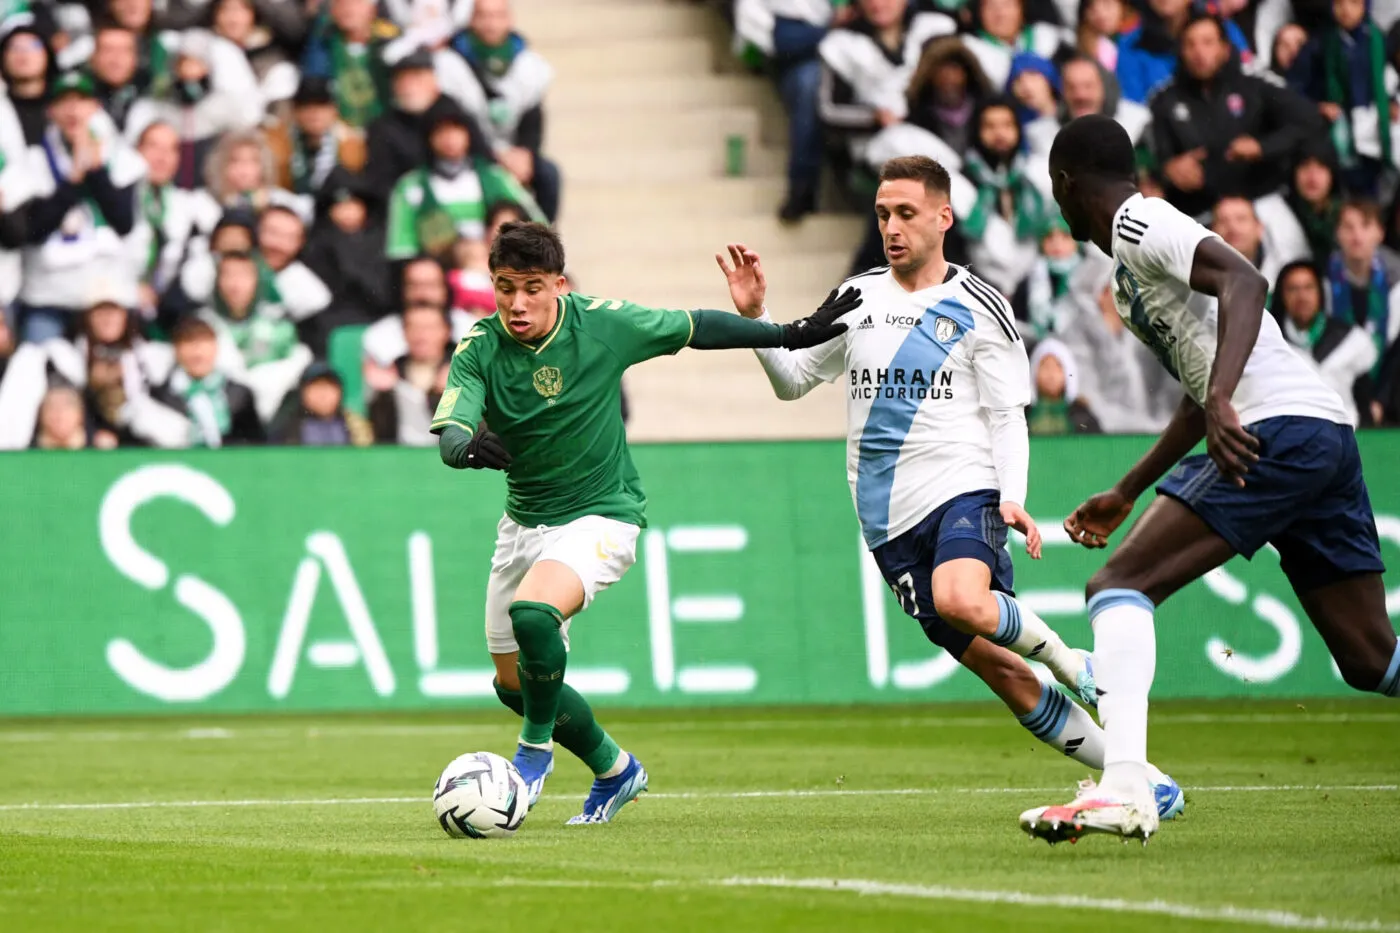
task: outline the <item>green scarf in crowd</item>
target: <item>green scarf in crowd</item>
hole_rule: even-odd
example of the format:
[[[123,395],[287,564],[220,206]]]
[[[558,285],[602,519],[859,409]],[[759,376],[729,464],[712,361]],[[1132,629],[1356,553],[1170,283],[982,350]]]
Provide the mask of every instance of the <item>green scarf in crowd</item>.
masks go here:
[[[1044,228],[1046,215],[1044,199],[1034,184],[1025,176],[1025,161],[1023,155],[1017,154],[1005,169],[993,169],[975,149],[969,149],[964,161],[963,172],[977,188],[977,197],[974,207],[963,223],[965,234],[971,239],[980,239],[984,234],[988,221],[993,214],[1000,213],[1002,197],[1009,193],[1013,202],[1013,215],[1010,219],[1017,239],[1023,241],[1036,239]]]
[[[336,101],[341,118],[349,125],[356,128],[364,128],[383,112],[385,100],[389,99],[388,77],[382,59],[382,43],[374,38],[364,45],[358,53],[354,52],[338,31],[333,31],[329,38]]]
[[[1076,427],[1069,413],[1069,404],[1062,400],[1041,400],[1032,405],[1027,416],[1028,433],[1033,436],[1054,436],[1076,434]]]
[[[1326,101],[1340,105],[1344,111],[1343,117],[1334,123],[1332,130],[1333,140],[1344,166],[1354,164],[1356,155],[1350,131],[1350,122],[1345,110],[1371,103],[1377,107],[1382,161],[1387,165],[1393,164],[1389,114],[1389,104],[1384,75],[1386,66],[1385,37],[1377,25],[1368,18],[1360,28],[1366,35],[1359,41],[1365,43],[1370,71],[1371,101],[1348,101],[1349,70],[1340,27],[1334,26],[1325,32],[1323,40],[1324,62],[1326,81]]]
[[[219,439],[227,435],[231,426],[231,416],[225,391],[226,379],[222,373],[216,371],[201,380],[195,380],[187,376],[182,380],[185,384],[179,387],[179,395],[185,403],[192,422],[192,446],[218,446],[211,435],[215,431]]]
[[[155,284],[150,280],[158,266],[161,255],[167,242],[167,238],[164,228],[164,221],[168,189],[158,190],[149,184],[141,184],[139,195],[139,205],[141,213],[153,232],[148,245],[146,259],[140,279],[148,284]]]

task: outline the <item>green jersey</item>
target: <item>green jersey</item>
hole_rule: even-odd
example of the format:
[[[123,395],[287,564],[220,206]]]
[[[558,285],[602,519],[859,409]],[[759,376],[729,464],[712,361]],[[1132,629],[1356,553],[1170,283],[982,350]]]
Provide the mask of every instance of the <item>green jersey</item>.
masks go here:
[[[621,410],[621,376],[629,366],[653,357],[675,353],[689,344],[695,328],[690,312],[647,308],[627,302],[569,294],[558,299],[557,319],[550,333],[536,343],[521,342],[495,315],[477,323],[455,350],[446,388],[431,424],[434,434],[453,424],[474,433],[483,416],[511,454],[513,462],[507,474],[506,514],[521,526],[558,526],[586,515],[597,515],[645,527],[645,497],[628,448]]]

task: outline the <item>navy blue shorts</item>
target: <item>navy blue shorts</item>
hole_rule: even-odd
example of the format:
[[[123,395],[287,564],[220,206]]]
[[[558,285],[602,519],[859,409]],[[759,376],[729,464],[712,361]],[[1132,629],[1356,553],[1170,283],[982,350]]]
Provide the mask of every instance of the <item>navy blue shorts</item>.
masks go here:
[[[1266,419],[1247,427],[1259,440],[1259,461],[1246,475],[1243,489],[1224,479],[1207,454],[1184,458],[1157,488],[1159,493],[1181,501],[1248,560],[1267,542],[1279,551],[1282,568],[1296,591],[1307,591],[1359,574],[1384,572],[1374,517],[1362,473],[1361,459],[1352,427],[1317,418],[1288,416]]]
[[[991,589],[1013,594],[1013,565],[1006,549],[1007,529],[999,511],[1000,495],[997,490],[983,490],[960,495],[940,506],[916,526],[873,550],[873,555],[885,580],[898,597],[905,612],[919,622],[929,640],[959,660],[975,637],[953,627],[938,616],[934,608],[932,589],[932,570],[942,563],[959,558],[972,558],[984,562],[992,572]]]

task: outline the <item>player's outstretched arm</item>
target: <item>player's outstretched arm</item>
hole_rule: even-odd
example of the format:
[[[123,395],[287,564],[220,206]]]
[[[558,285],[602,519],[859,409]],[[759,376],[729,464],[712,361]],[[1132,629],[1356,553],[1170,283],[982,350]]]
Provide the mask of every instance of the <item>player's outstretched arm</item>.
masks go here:
[[[689,346],[700,350],[776,347],[793,350],[819,346],[845,333],[847,325],[836,322],[839,318],[860,305],[861,298],[857,289],[849,288],[839,294],[835,288],[818,310],[809,316],[787,324],[780,325],[719,311],[699,310],[692,313],[694,329]]]
[[[1064,523],[1064,529],[1075,542],[1089,548],[1106,547],[1107,539],[1129,515],[1137,498],[1185,456],[1205,435],[1205,412],[1188,396],[1184,396],[1163,433],[1148,451],[1113,488],[1094,496],[1078,507]]]
[[[819,347],[797,352],[775,348],[755,348],[755,353],[763,368],[776,397],[782,400],[795,400],[804,396],[819,384],[836,380],[841,374],[843,357],[838,342],[833,341]],[[766,281],[758,254],[740,242],[726,245],[732,267],[723,254],[716,254],[716,262],[725,276],[736,310],[746,318],[772,323],[763,302],[766,295]]]
[[[1243,487],[1245,473],[1258,459],[1258,441],[1241,426],[1231,401],[1257,339],[1268,293],[1268,281],[1243,257],[1218,238],[1210,237],[1200,241],[1195,253],[1189,284],[1194,290],[1217,298],[1217,346],[1205,403],[1207,449],[1212,459],[1225,475]]]

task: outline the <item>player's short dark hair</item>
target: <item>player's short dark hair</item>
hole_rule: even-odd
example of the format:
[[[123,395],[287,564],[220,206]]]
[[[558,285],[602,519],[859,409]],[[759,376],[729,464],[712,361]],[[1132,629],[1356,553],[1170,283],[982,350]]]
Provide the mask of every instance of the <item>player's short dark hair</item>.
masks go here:
[[[216,333],[211,325],[200,317],[186,316],[178,321],[171,330],[171,340],[173,344],[199,339],[217,340]]]
[[[1342,212],[1353,211],[1359,213],[1365,221],[1384,227],[1384,223],[1380,206],[1374,201],[1363,198],[1349,198],[1342,203],[1337,215],[1339,223]]]
[[[1113,118],[1099,114],[1088,114],[1072,120],[1059,131],[1053,143],[1050,155],[1051,172],[1063,170],[1073,177],[1090,176],[1109,181],[1132,181],[1136,173],[1136,158],[1132,142],[1125,129]]]
[[[882,168],[879,179],[881,183],[888,181],[911,180],[921,182],[927,192],[939,194],[946,198],[951,195],[951,181],[948,171],[937,161],[926,156],[917,155],[898,157],[888,160]]]
[[[558,234],[546,224],[524,221],[505,223],[490,248],[489,267],[493,273],[501,269],[509,269],[517,271],[537,271],[552,275],[562,275],[565,263],[564,247]]]

